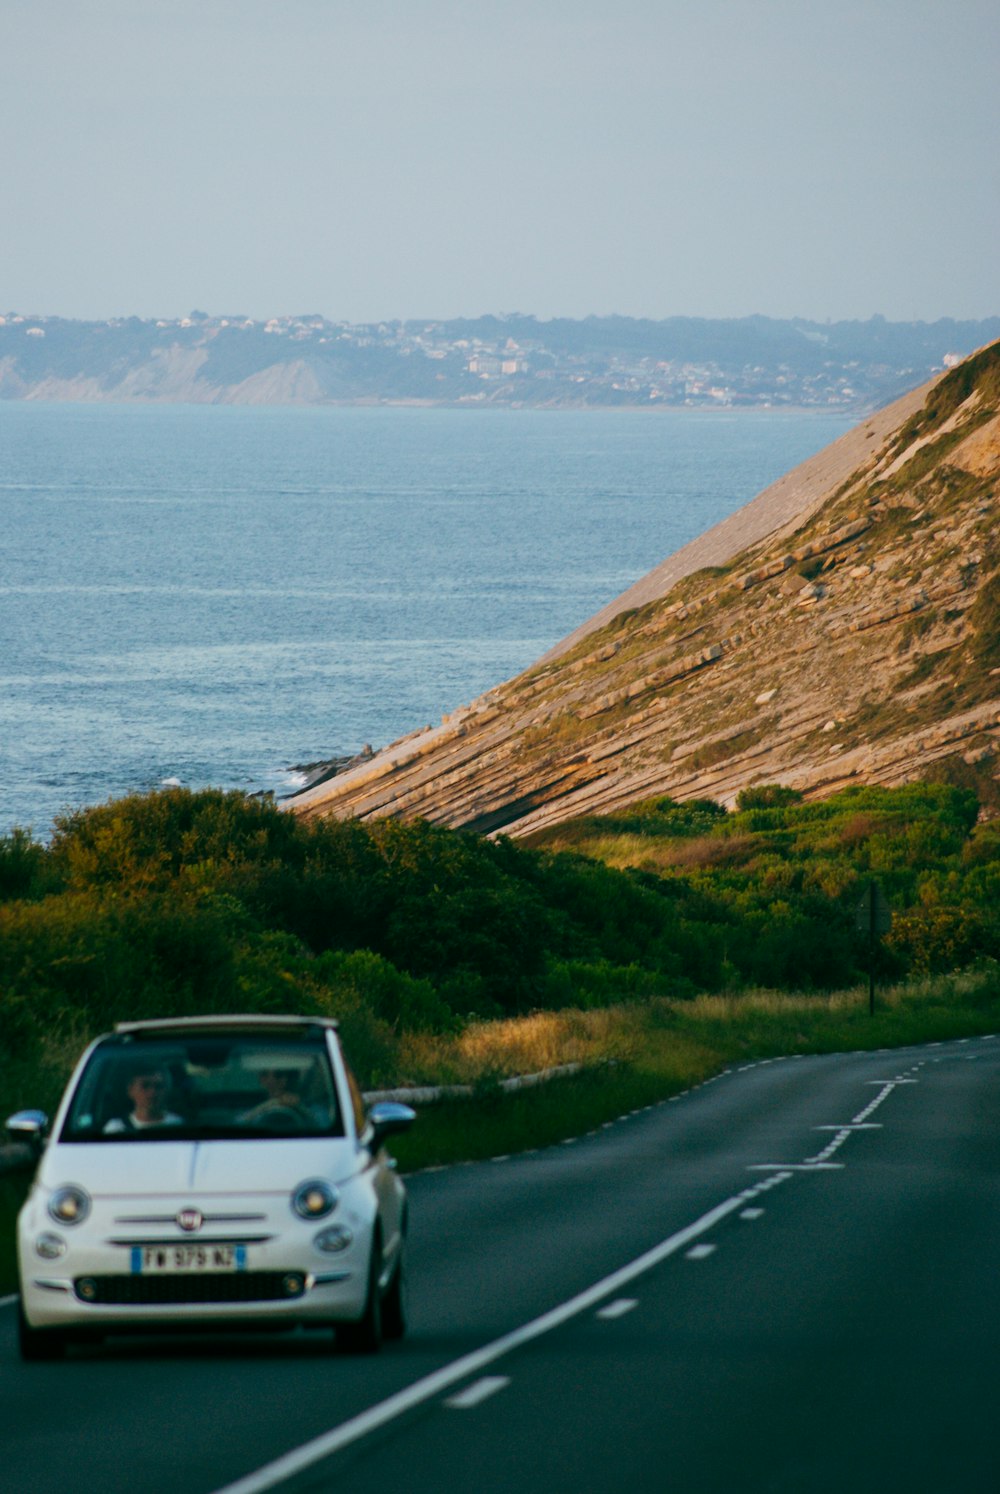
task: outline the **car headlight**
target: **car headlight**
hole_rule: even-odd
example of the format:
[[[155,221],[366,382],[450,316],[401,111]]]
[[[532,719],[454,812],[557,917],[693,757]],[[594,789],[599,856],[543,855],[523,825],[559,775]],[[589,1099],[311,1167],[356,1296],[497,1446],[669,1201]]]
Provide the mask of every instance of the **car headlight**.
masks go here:
[[[90,1195],[85,1188],[79,1188],[72,1182],[64,1188],[57,1188],[49,1201],[49,1214],[59,1224],[82,1224],[90,1211]]]
[[[51,1217],[59,1223],[68,1226],[72,1226],[81,1223],[88,1217],[91,1207],[90,1197],[84,1189],[74,1184],[58,1188],[52,1195],[48,1204],[48,1211]]]
[[[336,1189],[323,1180],[311,1180],[299,1185],[292,1197],[292,1209],[300,1217],[306,1219],[318,1219],[330,1214],[337,1206],[339,1196]]]

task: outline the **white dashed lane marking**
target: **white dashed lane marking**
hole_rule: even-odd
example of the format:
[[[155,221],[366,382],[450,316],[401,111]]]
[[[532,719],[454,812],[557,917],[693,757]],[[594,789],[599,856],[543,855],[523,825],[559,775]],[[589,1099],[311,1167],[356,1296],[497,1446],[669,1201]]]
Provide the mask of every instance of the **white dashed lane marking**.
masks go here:
[[[452,1409],[467,1410],[475,1407],[510,1384],[510,1377],[500,1376],[486,1376],[475,1382],[459,1393],[446,1399],[443,1404]]]
[[[753,1164],[748,1166],[747,1170],[752,1171],[770,1172],[778,1170],[790,1174],[796,1172],[843,1169],[846,1164],[821,1161],[806,1161],[802,1163],[775,1163]]]
[[[623,1316],[638,1306],[638,1299],[619,1298],[604,1306],[596,1313],[596,1317],[603,1320],[615,1320]]]
[[[901,1085],[921,1082],[913,1076],[928,1060],[923,1060],[904,1073],[865,1082],[879,1087],[878,1095],[848,1123],[813,1128],[834,1133],[833,1141],[817,1158],[800,1163],[775,1162],[752,1165],[748,1170],[764,1174],[754,1184],[716,1206],[645,1253],[552,1310],[430,1374],[299,1447],[220,1490],[215,1494],[262,1494],[385,1425],[481,1369],[545,1335],[591,1308],[597,1317],[614,1321],[639,1305],[636,1299],[607,1297],[682,1250],[688,1259],[706,1259],[718,1248],[712,1242],[693,1243],[733,1212],[747,1220],[759,1219],[765,1210],[749,1206],[754,1199],[802,1172],[842,1169],[843,1163],[818,1160],[859,1130],[878,1129],[878,1124],[866,1124],[868,1116]],[[511,1383],[510,1376],[483,1376],[443,1402],[455,1409],[471,1409]],[[581,1138],[566,1138],[562,1144],[573,1145]],[[646,1106],[637,1113],[644,1114],[655,1107]],[[0,1298],[0,1306],[14,1300]],[[669,1097],[675,1102],[684,1095]]]

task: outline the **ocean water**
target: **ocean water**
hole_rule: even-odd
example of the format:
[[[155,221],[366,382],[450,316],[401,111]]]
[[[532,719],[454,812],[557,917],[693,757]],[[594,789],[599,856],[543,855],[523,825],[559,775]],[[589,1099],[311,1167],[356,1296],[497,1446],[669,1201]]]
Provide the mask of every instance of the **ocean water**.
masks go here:
[[[543,411],[388,408],[268,408],[0,403],[0,834],[19,824],[45,838],[56,816],[71,808],[168,783],[289,791],[297,765],[382,744],[428,723],[519,671],[659,561],[849,427],[851,418],[836,413],[739,411]]]

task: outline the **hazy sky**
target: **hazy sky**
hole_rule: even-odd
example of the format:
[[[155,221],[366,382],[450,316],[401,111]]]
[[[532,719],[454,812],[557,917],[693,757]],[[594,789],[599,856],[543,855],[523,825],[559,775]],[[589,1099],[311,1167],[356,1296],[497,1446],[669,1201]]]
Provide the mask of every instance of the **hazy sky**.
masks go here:
[[[351,320],[525,311],[543,317],[592,313],[920,318],[1000,314],[1000,4],[994,0],[381,0],[0,0],[0,128],[4,145],[0,232],[0,308],[77,316],[316,312]]]

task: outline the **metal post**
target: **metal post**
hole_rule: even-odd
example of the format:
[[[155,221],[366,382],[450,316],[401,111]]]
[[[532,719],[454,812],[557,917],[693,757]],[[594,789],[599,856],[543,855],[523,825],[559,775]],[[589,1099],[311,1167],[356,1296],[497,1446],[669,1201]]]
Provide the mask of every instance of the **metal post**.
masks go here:
[[[873,879],[870,883],[868,892],[869,910],[869,1010],[870,1016],[874,1016],[875,1008],[875,996],[874,973],[876,929],[876,884]]]
[[[875,1009],[875,960],[877,939],[890,930],[892,919],[891,910],[878,882],[873,878],[856,906],[855,913],[855,927],[862,936],[867,932],[869,960],[869,1012],[873,1017]]]

